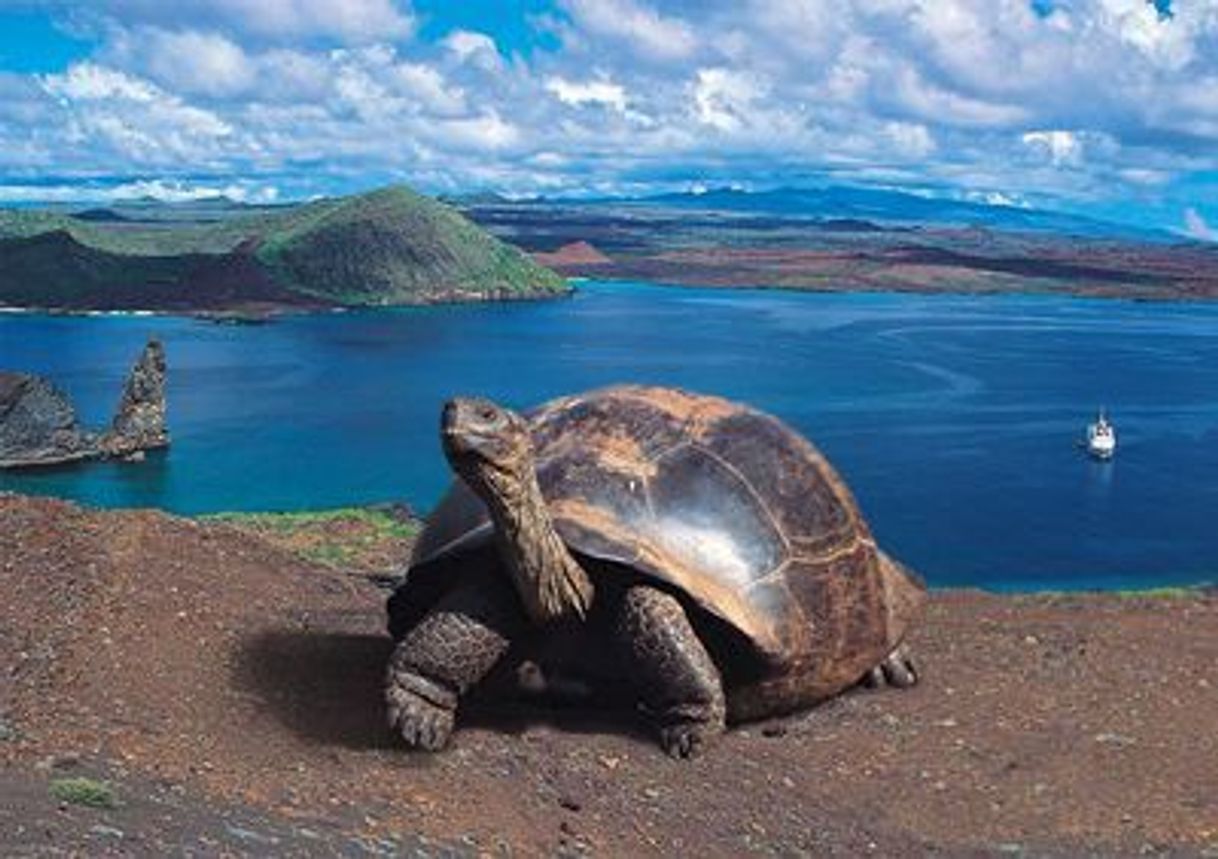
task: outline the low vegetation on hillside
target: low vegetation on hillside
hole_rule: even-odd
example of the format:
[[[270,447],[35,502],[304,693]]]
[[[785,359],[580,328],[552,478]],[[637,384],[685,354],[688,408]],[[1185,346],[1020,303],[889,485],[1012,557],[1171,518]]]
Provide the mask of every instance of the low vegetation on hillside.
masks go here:
[[[493,237],[448,206],[399,186],[360,195],[320,200],[295,206],[252,208],[234,206],[210,210],[194,219],[168,217],[157,207],[143,206],[106,218],[36,210],[0,210],[0,305],[59,309],[101,309],[210,310],[257,305],[288,306],[371,306],[538,297],[563,294],[568,288],[562,278],[532,261],[516,248]]]

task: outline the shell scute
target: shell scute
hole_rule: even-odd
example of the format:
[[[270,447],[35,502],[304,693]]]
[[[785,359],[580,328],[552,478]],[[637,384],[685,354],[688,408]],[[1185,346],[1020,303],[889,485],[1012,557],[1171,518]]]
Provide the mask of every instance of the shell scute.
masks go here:
[[[655,515],[645,537],[688,559],[689,563],[720,581],[741,588],[767,575],[786,559],[786,545],[771,516],[749,486],[726,464],[700,447],[688,444],[672,449],[656,461],[657,473],[649,483],[649,492]]]
[[[874,662],[876,652],[882,653],[887,634],[881,582],[870,545],[859,542],[855,548],[828,559],[815,560],[795,559],[783,577],[801,619],[790,627],[785,637],[792,651],[817,655],[812,671],[819,675],[838,672],[855,679]],[[835,677],[823,676],[819,678],[830,686]]]
[[[776,419],[747,409],[741,409],[708,426],[699,442],[732,466],[762,499],[787,540],[804,554],[815,555],[831,550],[865,529],[851,494],[824,457],[811,445]]]
[[[567,455],[572,450],[595,451],[602,460],[637,469],[645,469],[647,461],[685,440],[683,417],[653,407],[644,399],[630,395],[630,389],[606,391],[602,394],[568,398],[543,407],[531,415],[534,447],[541,459]]]
[[[565,501],[581,501],[588,509],[599,509],[610,513],[620,521],[635,523],[652,518],[644,476],[618,463],[607,463],[597,450],[581,447],[572,449],[562,456],[550,457],[540,463],[537,469],[538,481],[548,502],[559,505]]]

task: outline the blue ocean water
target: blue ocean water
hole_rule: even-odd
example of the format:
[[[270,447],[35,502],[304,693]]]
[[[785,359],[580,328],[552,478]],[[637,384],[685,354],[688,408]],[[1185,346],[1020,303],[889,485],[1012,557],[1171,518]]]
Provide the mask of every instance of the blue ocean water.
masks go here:
[[[975,585],[998,589],[1154,586],[1218,580],[1218,305],[1156,304],[1034,296],[943,296],[791,293],[670,288],[634,283],[587,283],[572,300],[309,315],[262,326],[232,327],[176,318],[0,315],[0,367],[47,374],[71,394],[87,421],[98,426],[109,420],[126,369],[149,334],[164,338],[170,363],[171,450],[134,466],[105,463],[0,477],[0,489],[58,495],[106,506],[155,506],[186,513],[227,510],[304,509],[398,498],[426,511],[450,480],[435,431],[441,402],[454,393],[482,393],[521,408],[570,392],[621,381],[677,385],[743,400],[788,420],[824,450],[850,483],[881,544],[939,585]],[[1076,447],[1085,424],[1103,404],[1119,429],[1120,451],[1112,463],[1092,463]]]

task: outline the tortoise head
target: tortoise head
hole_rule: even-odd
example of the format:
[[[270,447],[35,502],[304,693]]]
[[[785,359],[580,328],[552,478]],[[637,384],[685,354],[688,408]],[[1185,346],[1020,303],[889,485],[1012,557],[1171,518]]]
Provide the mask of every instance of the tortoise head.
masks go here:
[[[486,399],[458,397],[445,404],[441,420],[441,436],[445,454],[455,472],[487,506],[499,537],[501,556],[530,617],[541,623],[570,614],[583,618],[592,602],[593,584],[556,533],[535,474],[534,454],[529,425],[517,414]]]
[[[527,424],[519,415],[485,398],[458,397],[450,400],[444,405],[441,421],[441,437],[445,454],[454,470],[479,493],[490,483],[498,483],[497,478],[517,478],[527,469],[532,467],[532,447]]]

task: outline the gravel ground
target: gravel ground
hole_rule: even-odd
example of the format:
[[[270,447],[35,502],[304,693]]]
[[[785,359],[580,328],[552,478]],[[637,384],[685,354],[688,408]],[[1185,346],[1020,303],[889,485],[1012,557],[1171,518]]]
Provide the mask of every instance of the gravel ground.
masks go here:
[[[701,855],[1218,855],[1218,596],[1205,592],[1149,597],[1105,595],[999,597],[978,592],[937,592],[912,641],[923,667],[923,684],[910,691],[853,692],[801,716],[737,728],[696,762],[667,760],[632,715],[487,704],[468,715],[451,751],[429,758],[399,750],[383,726],[379,684],[390,646],[382,625],[383,592],[362,576],[344,575],[228,525],[185,520],[150,511],[94,512],[60,501],[0,496],[0,853],[116,855],[668,854]],[[85,808],[50,797],[49,784],[64,775],[88,775],[113,786],[115,808]]]

